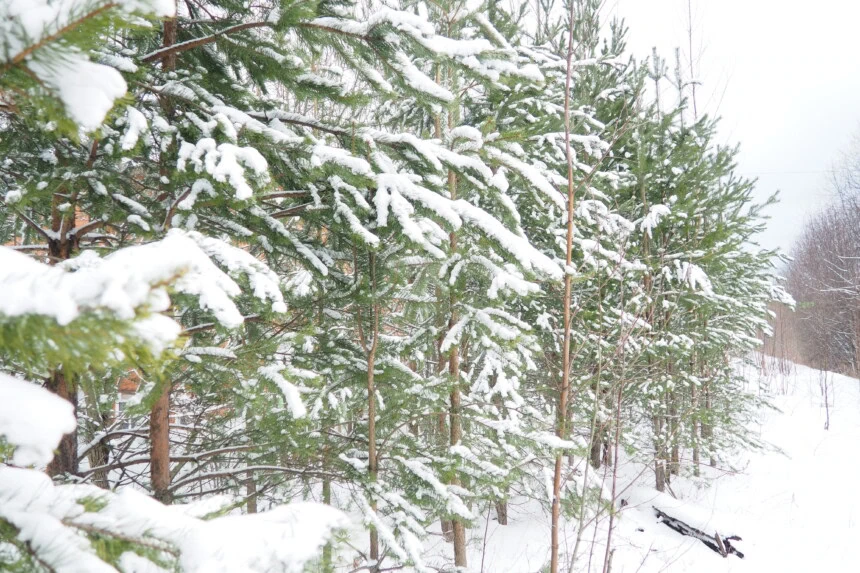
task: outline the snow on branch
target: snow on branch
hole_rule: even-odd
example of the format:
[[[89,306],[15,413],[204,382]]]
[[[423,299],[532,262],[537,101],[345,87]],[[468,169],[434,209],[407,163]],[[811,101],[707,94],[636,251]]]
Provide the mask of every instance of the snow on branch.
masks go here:
[[[242,324],[243,318],[232,299],[242,293],[237,283],[213,263],[210,256],[222,264],[232,273],[246,275],[256,297],[263,301],[270,301],[274,312],[286,311],[277,276],[264,264],[242,250],[198,233],[172,229],[162,241],[128,247],[103,258],[90,250],[60,265],[48,266],[7,247],[0,248],[0,316],[15,317],[38,315],[49,317],[65,326],[87,312],[108,312],[122,320],[132,321],[138,335],[158,354],[180,334],[180,327],[171,319],[159,314],[169,307],[168,289],[196,296],[201,307],[212,312],[219,323],[232,329]]]
[[[0,518],[17,528],[17,541],[25,543],[36,559],[57,573],[88,572],[117,572],[116,568],[98,555],[88,536],[92,535],[95,543],[102,539],[114,539],[149,549],[143,555],[135,553],[134,559],[140,567],[132,570],[155,570],[156,563],[143,556],[154,556],[160,563],[171,562],[187,573],[265,572],[270,571],[301,572],[309,561],[314,559],[335,530],[347,526],[346,517],[336,509],[316,503],[297,503],[250,515],[229,515],[207,521],[194,517],[195,506],[165,506],[141,493],[130,489],[115,493],[90,485],[54,485],[48,476],[38,471],[0,466]],[[122,564],[130,560],[124,554],[118,558]]]
[[[40,563],[56,573],[91,572],[116,572],[115,564],[103,559],[94,545],[112,539],[149,549],[143,554],[129,552],[118,557],[121,570],[157,570],[156,565],[171,561],[188,573],[211,573],[243,571],[281,571],[300,573],[335,531],[348,525],[345,515],[332,507],[311,503],[298,503],[251,515],[230,515],[207,521],[195,517],[212,511],[213,499],[203,502],[209,510],[204,511],[195,506],[166,506],[131,488],[115,493],[90,485],[75,484],[55,486],[47,475],[39,471],[0,465],[0,520],[15,527],[15,540],[26,545],[29,553]],[[71,404],[37,385],[0,373],[0,437],[15,448],[11,462],[18,464],[47,463],[63,434],[74,430],[75,420]],[[136,561],[136,567],[126,568],[129,561]]]
[[[0,372],[0,437],[15,449],[11,460],[13,464],[24,466],[35,464],[47,464],[53,458],[53,452],[63,435],[73,431],[76,425],[73,408],[70,402],[48,392],[33,384]]]
[[[0,5],[0,75],[13,66],[25,65],[34,76],[54,93],[64,105],[67,115],[86,131],[94,130],[101,124],[116,99],[125,95],[127,86],[120,72],[111,66],[92,62],[87,55],[72,44],[61,41],[90,21],[115,8],[128,14],[134,13],[158,16],[172,16],[175,12],[175,3],[170,0],[119,0],[112,2],[94,3],[83,0],[70,0],[62,2],[53,2],[49,0],[10,0]]]

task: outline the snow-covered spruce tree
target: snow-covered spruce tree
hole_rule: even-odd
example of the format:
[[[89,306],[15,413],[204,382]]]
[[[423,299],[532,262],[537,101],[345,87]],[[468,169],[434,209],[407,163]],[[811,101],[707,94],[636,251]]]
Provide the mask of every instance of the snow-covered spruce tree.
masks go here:
[[[362,385],[354,395],[366,403],[351,412],[368,422],[351,426],[368,445],[367,481],[362,494],[367,508],[387,502],[386,514],[398,520],[385,542],[401,561],[416,559],[416,544],[406,537],[410,552],[403,551],[397,536],[408,529],[421,532],[411,513],[402,511],[400,476],[407,476],[417,498],[429,499],[434,512],[462,506],[452,494],[434,488],[440,481],[414,462],[413,449],[401,436],[402,419],[392,407],[388,428],[367,411],[377,410],[377,397],[404,400],[397,383],[415,383],[401,367],[404,344],[386,337],[396,328],[386,289],[397,285],[398,262],[414,249],[438,258],[446,249],[438,239],[465,223],[527,272],[558,274],[556,268],[486,212],[465,201],[450,198],[444,176],[453,169],[488,185],[491,170],[469,158],[479,140],[467,131],[462,143],[435,141],[376,127],[360,98],[344,96],[344,81],[354,82],[360,93],[382,93],[382,99],[408,101],[430,108],[449,105],[455,97],[418,68],[440,59],[467,77],[491,83],[503,72],[514,71],[505,55],[484,40],[451,41],[437,36],[419,15],[385,9],[372,13],[365,24],[349,18],[343,8],[321,5],[309,13],[273,9],[263,14],[224,4],[217,35],[195,31],[202,18],[192,15],[176,20],[176,45],[167,26],[159,47],[138,60],[155,64],[141,83],[139,112],[149,124],[134,162],[158,168],[140,169],[139,177],[151,180],[146,187],[165,190],[160,194],[144,191],[133,199],[147,211],[146,221],[164,222],[205,232],[229,234],[266,258],[296,288],[293,310],[284,323],[289,336],[279,336],[277,353],[299,364],[337,371],[331,346],[316,346],[313,338],[333,317],[354,319],[351,328],[341,332],[345,359],[361,358]],[[312,369],[295,370],[266,368],[258,378],[289,388],[285,373],[301,379]],[[292,464],[300,461],[291,455],[315,450],[297,443],[317,436],[290,432],[282,440]],[[366,513],[373,530],[388,531],[389,525],[374,521],[377,511]],[[305,380],[308,391],[329,391],[331,382],[320,378],[317,389]],[[215,74],[217,59],[229,56],[223,79]],[[297,74],[287,64],[303,65],[300,54],[310,61],[305,74]],[[385,460],[393,477],[381,481],[379,460]],[[351,70],[335,79],[332,61]],[[242,90],[235,81],[255,81],[256,89]],[[383,382],[389,368],[389,387],[377,386],[377,367]],[[250,195],[267,184],[275,188],[252,199]],[[299,301],[307,293],[317,293],[322,300]],[[278,472],[291,465],[283,463],[262,470]],[[193,321],[186,326],[192,333],[205,332]],[[383,557],[372,539],[370,557]],[[339,471],[354,469],[348,462],[338,461]],[[331,442],[319,451],[338,451]],[[237,168],[243,161],[248,168],[243,175]],[[164,133],[156,146],[147,142]],[[437,495],[427,498],[428,484]],[[170,494],[182,481],[167,486]],[[328,470],[322,481],[336,477]],[[432,460],[441,467],[450,462]],[[381,443],[392,447],[383,453]]]
[[[361,189],[384,189],[376,196],[390,196],[400,227],[420,243],[426,230],[411,224],[405,210],[412,201],[433,209],[433,199],[394,172],[381,154],[373,166],[350,152],[366,156],[384,135],[356,127],[356,122],[339,121],[343,112],[362,117],[354,105],[377,88],[393,99],[403,92],[428,101],[446,102],[449,95],[415,67],[406,50],[417,49],[443,59],[453,54],[464,60],[492,47],[480,41],[456,46],[433,41],[433,33],[416,15],[383,9],[364,25],[347,17],[349,9],[339,5],[297,6],[272,2],[250,9],[242,3],[214,2],[204,6],[183,4],[176,19],[167,21],[154,36],[149,30],[121,32],[99,50],[98,56],[126,73],[133,90],[133,101],[119,112],[117,121],[91,137],[71,138],[40,152],[45,170],[39,174],[9,166],[15,191],[6,195],[9,203],[35,223],[32,229],[58,217],[51,210],[58,185],[76,186],[70,201],[56,202],[56,212],[76,213],[78,221],[68,217],[57,239],[64,253],[94,246],[104,250],[161,236],[173,227],[183,227],[243,244],[256,256],[264,256],[300,295],[305,293],[310,272],[325,278],[338,263],[325,247],[333,224],[342,224],[346,233],[366,238],[355,224],[366,202],[338,182],[359,181]],[[176,370],[171,381],[158,387],[150,417],[151,435],[151,485],[166,500],[176,489],[168,472],[170,391],[180,380],[247,379],[252,387],[255,377],[236,370],[235,345],[247,345],[252,334],[228,337],[194,313],[177,306],[190,340],[189,362]],[[280,324],[297,331],[313,323],[317,305],[295,305],[295,312]],[[258,378],[266,385],[281,387],[295,403],[293,384],[267,367]],[[221,259],[227,269],[254,271],[255,262]],[[313,70],[324,58],[333,58],[350,69]],[[251,287],[268,297],[259,273],[248,272]],[[296,113],[313,99],[316,116]],[[360,96],[346,95],[346,82],[356,82]],[[275,346],[282,359],[292,357],[295,352]],[[105,467],[125,467],[126,460],[112,459]],[[215,366],[226,358],[233,366],[226,371]],[[381,146],[397,147],[400,141],[380,141]],[[112,381],[103,379],[100,390],[109,389]],[[223,351],[197,351],[228,345]],[[61,471],[76,473],[75,463]],[[334,120],[329,126],[317,117]],[[207,396],[197,388],[193,395]]]
[[[493,185],[491,139],[476,129],[460,126],[457,117],[463,104],[452,77],[473,91],[494,90],[503,77],[516,72],[508,48],[481,40],[440,40],[436,51],[422,52],[417,65],[439,79],[430,98],[421,94],[388,98],[374,120],[375,128],[355,131],[366,139],[350,142],[351,151],[365,147],[368,167],[392,173],[369,183],[362,172],[345,173],[333,182],[340,192],[366,197],[368,212],[349,220],[343,211],[338,213],[348,225],[329,228],[326,237],[334,252],[345,253],[344,269],[350,277],[346,293],[326,295],[337,305],[338,319],[352,318],[342,335],[350,353],[364,363],[364,371],[352,370],[367,385],[354,395],[366,401],[354,407],[362,418],[367,414],[367,426],[353,426],[368,444],[368,453],[345,452],[352,466],[368,475],[366,490],[357,501],[387,547],[378,549],[379,537],[371,536],[369,556],[373,565],[388,552],[401,561],[421,559],[415,539],[432,518],[454,517],[461,522],[460,560],[465,558],[463,522],[472,516],[465,503],[479,491],[501,491],[493,484],[503,482],[503,469],[481,461],[492,444],[478,434],[463,433],[457,438],[456,424],[467,424],[483,410],[485,427],[497,414],[484,398],[486,390],[475,394],[475,406],[464,402],[457,356],[462,356],[463,335],[477,340],[468,364],[482,367],[478,382],[486,387],[500,356],[523,367],[528,347],[515,350],[523,323],[486,303],[486,295],[527,284],[524,274],[560,275],[551,261],[530,247],[525,239],[498,221],[510,213]],[[447,35],[465,29],[474,35],[490,28],[472,11],[465,11],[455,27],[444,30]],[[422,209],[413,215],[403,198],[422,197]],[[451,291],[467,293],[470,298],[451,299]],[[486,67],[474,56],[488,57]],[[412,172],[414,184],[402,176]],[[495,450],[492,459],[504,458]]]
[[[697,464],[703,442],[713,449],[718,439],[724,448],[750,439],[742,430],[754,398],[743,392],[732,362],[754,346],[755,330],[763,327],[771,294],[772,253],[755,251],[745,246],[761,226],[760,207],[751,201],[753,183],[734,174],[735,149],[714,144],[715,122],[706,118],[684,125],[682,104],[668,112],[657,107],[638,125],[634,135],[635,149],[632,167],[636,183],[619,193],[619,202],[636,224],[638,241],[630,245],[646,268],[642,286],[649,329],[642,366],[647,383],[629,396],[636,411],[632,423],[644,422],[643,415],[651,418],[657,489],[662,491],[672,474],[680,472],[681,448],[689,448]],[[716,435],[711,424],[716,420],[733,431]],[[651,75],[657,84],[663,79],[658,61]],[[714,392],[721,397],[714,403]]]
[[[112,28],[116,35],[92,55],[117,68],[91,63],[124,89],[126,84],[116,69],[137,75],[131,86],[146,88],[132,91],[138,106],[126,106],[116,124],[120,129],[103,126],[97,129],[76,117],[81,132],[59,130],[39,108],[34,114],[15,113],[7,126],[9,145],[14,148],[8,157],[10,191],[6,193],[6,204],[16,217],[29,224],[27,232],[39,236],[44,242],[27,241],[32,252],[44,249],[53,260],[67,259],[79,248],[92,248],[104,252],[167,234],[182,221],[203,250],[251,288],[255,297],[267,302],[254,309],[263,312],[285,310],[277,278],[257,259],[216,239],[194,232],[195,224],[175,215],[193,207],[198,193],[214,194],[219,182],[237,195],[250,191],[243,166],[249,166],[254,184],[266,182],[265,161],[252,147],[225,146],[207,156],[214,178],[187,177],[180,147],[182,126],[191,122],[171,95],[154,96],[157,73],[174,74],[175,63],[156,71],[138,67],[132,60],[134,46],[147,45],[150,31]],[[166,379],[154,389],[149,439],[151,479],[147,481],[161,500],[171,498],[169,468],[169,393],[176,380]],[[176,310],[194,338],[203,339],[215,328],[199,328],[199,321],[235,328],[241,321],[241,315],[218,316],[220,308],[212,307],[218,320],[211,321],[178,298]],[[73,435],[66,439],[51,473],[79,473]],[[116,378],[101,378],[84,388],[84,396],[112,395]],[[104,454],[106,433],[95,423],[93,430],[100,433],[94,461],[110,467],[125,460],[107,460]],[[35,127],[45,140],[37,152],[18,149],[23,142],[31,143],[33,138],[12,135],[30,131]],[[69,381],[53,376],[57,392],[75,401],[77,381]],[[106,421],[104,408],[111,408],[113,403],[93,404],[91,399],[86,408],[91,422]],[[89,7],[96,16],[70,16],[88,21],[120,8],[101,4]],[[213,202],[202,216],[225,216],[224,203]],[[93,102],[76,100],[65,103],[71,116],[77,107],[92,108]],[[142,376],[143,390],[154,386]],[[190,343],[196,347],[209,345],[198,340]],[[163,28],[167,30],[176,23],[171,19]],[[110,105],[102,105],[102,116]],[[244,236],[240,228],[233,235]]]
[[[609,50],[602,52],[593,37],[574,41],[570,97],[570,121],[574,210],[572,232],[570,331],[570,363],[568,394],[576,394],[575,408],[581,416],[576,429],[570,424],[572,400],[562,398],[565,335],[563,293],[560,283],[545,283],[538,296],[513,302],[523,321],[535,325],[542,349],[539,370],[528,375],[528,403],[542,411],[544,427],[560,434],[553,444],[582,460],[588,451],[571,439],[583,430],[588,444],[594,401],[582,399],[601,374],[597,365],[611,359],[600,336],[630,329],[621,315],[599,310],[612,286],[636,269],[626,261],[623,249],[632,225],[614,212],[610,192],[618,183],[619,172],[612,145],[626,126],[622,115],[602,122],[595,116],[596,107],[617,100],[634,99],[635,86],[624,86],[625,68]],[[555,47],[522,47],[523,55],[535,61],[547,79],[545,86],[517,85],[486,107],[505,135],[499,140],[500,159],[506,168],[521,227],[534,243],[564,265],[566,252],[568,171],[564,108],[568,42],[559,41]],[[574,516],[581,515],[583,480],[572,484],[564,467],[558,484],[567,511]],[[585,4],[575,5],[576,33],[599,26]],[[540,456],[529,470],[534,474],[552,472],[546,465],[554,456]]]
[[[627,380],[627,370],[638,351],[637,340],[646,324],[641,319],[642,307],[633,288],[641,276],[642,267],[629,254],[633,226],[619,201],[618,191],[630,184],[630,144],[640,113],[644,76],[632,58],[625,60],[626,30],[623,22],[611,21],[609,38],[601,39],[598,34],[600,2],[590,1],[580,3],[581,19],[592,24],[580,26],[575,46],[580,59],[595,58],[608,63],[583,68],[574,87],[577,100],[592,103],[594,119],[604,125],[603,131],[609,144],[609,149],[591,180],[591,189],[611,211],[620,234],[604,224],[595,225],[589,215],[596,207],[599,213],[606,208],[587,199],[579,202],[579,207],[589,224],[596,240],[609,242],[618,256],[592,279],[577,283],[578,317],[582,322],[583,334],[597,335],[603,343],[601,348],[593,346],[589,351],[585,337],[578,343],[584,352],[577,354],[577,370],[590,385],[577,392],[580,399],[573,405],[575,418],[586,420],[588,428],[578,430],[590,440],[590,463],[597,470],[603,463],[612,462],[611,436],[618,427],[613,422],[619,395]],[[594,163],[587,154],[582,160],[586,163]]]
[[[37,251],[54,263],[71,257],[77,215],[74,205],[77,192],[73,188],[74,173],[61,171],[57,143],[75,140],[99,126],[117,98],[126,92],[126,83],[116,69],[91,61],[88,52],[106,28],[128,29],[132,21],[144,22],[142,15],[166,15],[172,13],[172,5],[162,2],[123,2],[117,3],[73,2],[59,6],[37,1],[32,7],[22,1],[4,4],[2,35],[3,127],[3,153],[4,218],[3,241],[16,243],[19,249]],[[77,467],[76,433],[63,436],[59,453],[49,468],[52,473],[74,472]],[[49,389],[75,403],[77,394],[76,381],[67,379],[60,369],[47,374]],[[37,210],[21,199],[32,191],[37,192],[45,199]],[[54,167],[66,178],[42,177]],[[81,160],[81,166],[92,165],[89,160]]]
[[[189,571],[280,570],[301,571],[334,527],[346,523],[338,513],[323,507],[280,508],[262,520],[228,518],[205,522],[198,517],[229,509],[225,500],[173,512],[133,490],[116,494],[88,485],[53,486],[42,472],[12,466],[45,465],[59,443],[60,462],[52,466],[55,474],[78,465],[75,440],[77,389],[87,377],[96,378],[111,368],[124,372],[134,368],[147,372],[151,381],[161,381],[181,326],[170,318],[172,305],[167,292],[188,311],[207,314],[227,328],[241,324],[242,316],[232,300],[242,292],[238,284],[214,264],[209,256],[233,270],[247,270],[257,297],[279,302],[279,287],[265,267],[241,250],[193,232],[170,231],[162,241],[118,249],[103,258],[92,248],[76,256],[75,226],[87,215],[74,208],[82,193],[73,168],[54,180],[44,165],[58,165],[57,150],[74,149],[99,123],[126,86],[116,69],[90,62],[84,47],[109,26],[111,31],[130,21],[143,22],[131,12],[152,9],[144,2],[38,4],[17,2],[4,5],[3,34],[4,57],[3,92],[5,237],[11,247],[1,247],[0,366],[6,371],[44,379],[59,398],[32,384],[2,373],[0,496],[4,570],[109,571],[159,567]],[[53,203],[22,205],[22,195],[51,187]],[[46,265],[16,251],[30,252],[52,264]],[[298,522],[307,535],[295,536]],[[62,75],[71,68],[76,77]]]
[[[169,290],[195,295],[205,307],[218,302],[220,316],[239,314],[231,299],[238,291],[237,285],[214,265],[193,239],[175,232],[162,241],[121,249],[104,258],[84,254],[53,266],[36,261],[8,247],[0,247],[0,286],[5,294],[0,306],[0,346],[3,358],[0,374],[0,465],[0,568],[13,571],[129,571],[145,569],[196,571],[274,570],[301,572],[335,528],[346,524],[344,516],[330,507],[305,505],[277,508],[263,518],[234,516],[205,520],[230,509],[229,497],[170,509],[130,488],[116,494],[89,484],[53,485],[46,474],[26,466],[45,467],[63,436],[74,431],[77,422],[74,405],[35,384],[6,374],[17,370],[37,378],[58,369],[69,380],[113,366],[145,366],[156,379],[181,329],[166,313],[170,307]]]
[[[538,284],[527,279],[534,269],[555,272],[548,258],[523,249],[525,235],[510,197],[506,171],[498,159],[502,137],[493,123],[485,120],[491,94],[508,92],[510,86],[523,83],[541,85],[544,79],[537,67],[522,55],[495,29],[490,19],[499,13],[496,5],[470,7],[460,2],[435,4],[426,8],[430,20],[449,37],[467,39],[486,34],[500,58],[493,69],[460,68],[447,62],[430,62],[437,82],[455,96],[444,107],[424,107],[400,103],[383,108],[385,123],[396,121],[423,135],[435,137],[448,149],[440,157],[442,167],[441,190],[463,208],[470,204],[481,208],[461,212],[465,219],[487,218],[482,231],[465,226],[448,234],[446,259],[416,269],[425,280],[412,281],[424,298],[436,301],[416,311],[430,327],[422,335],[425,356],[433,356],[432,367],[425,366],[425,375],[434,381],[436,403],[448,413],[427,418],[419,429],[432,446],[422,461],[449,480],[450,489],[466,491],[470,502],[500,502],[525,453],[521,447],[531,430],[523,421],[531,415],[520,393],[520,379],[525,371],[536,368],[533,358],[536,348],[530,326],[507,310],[512,300],[538,292]],[[466,524],[471,516],[447,508],[441,522],[443,534],[453,542],[455,566],[466,567]],[[513,232],[487,227],[491,216],[506,223]]]

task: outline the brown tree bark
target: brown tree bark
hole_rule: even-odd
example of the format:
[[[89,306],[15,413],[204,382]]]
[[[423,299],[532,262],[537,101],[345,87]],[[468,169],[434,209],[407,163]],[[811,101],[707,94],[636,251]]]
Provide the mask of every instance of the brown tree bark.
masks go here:
[[[574,172],[574,164],[571,143],[570,106],[570,92],[572,83],[574,51],[573,38],[573,29],[575,18],[575,3],[571,2],[570,6],[568,26],[568,40],[564,105],[565,139],[567,170],[566,259],[566,265],[564,277],[564,294],[562,299],[563,313],[562,376],[559,388],[556,417],[556,435],[561,439],[567,439],[568,427],[568,414],[571,368],[571,321],[572,279],[567,270],[572,264],[575,201]],[[558,573],[560,564],[559,554],[560,542],[561,493],[562,485],[563,451],[556,454],[554,471],[551,516],[551,542],[550,573]]]
[[[697,387],[692,384],[691,391],[691,398],[693,415],[691,418],[691,434],[693,446],[692,455],[693,468],[694,476],[698,477],[700,474],[700,459],[699,428],[698,413],[699,405],[699,396]],[[690,371],[695,372],[695,370]]]
[[[461,399],[459,385],[459,344],[452,349],[449,361],[449,373],[455,382],[450,395],[450,446],[458,445],[462,438],[462,430],[460,413],[461,405]],[[452,521],[452,527],[455,561],[455,566],[467,568],[466,538],[465,525],[463,521],[455,517]],[[457,486],[461,485],[458,477],[455,472],[451,479],[451,484]],[[456,313],[452,313],[450,325],[452,328],[457,321]]]
[[[679,434],[679,426],[678,398],[675,392],[670,392],[668,396],[669,406],[669,416],[670,438],[672,442],[671,453],[668,468],[669,475],[678,475],[680,470],[680,461]]]
[[[653,417],[654,430],[657,443],[655,445],[655,487],[659,492],[664,492],[667,481],[667,476],[665,460],[666,456],[663,441],[664,419],[658,414]]]
[[[452,382],[450,397],[449,423],[450,437],[449,445],[454,446],[459,444],[462,438],[460,374],[460,348],[462,340],[453,346],[449,355],[449,372]],[[452,528],[455,562],[456,567],[467,567],[466,534],[465,525],[462,519],[454,517],[452,521]],[[448,325],[449,332],[455,326],[459,319],[456,307],[456,297],[452,292],[451,299],[451,312]],[[457,199],[457,178],[453,170],[449,170],[448,176],[449,190],[452,201]],[[458,245],[456,232],[451,232],[449,245],[451,253],[456,253]],[[461,486],[459,477],[455,471],[450,480],[451,485]]]
[[[495,507],[497,516],[497,520],[500,525],[508,525],[508,504],[506,500],[499,500],[495,502]]]
[[[170,467],[169,428],[170,393],[171,389],[167,382],[150,410],[150,481],[154,497],[163,503],[168,504],[172,502]]]
[[[77,429],[62,436],[57,453],[47,467],[47,473],[52,477],[65,474],[78,475],[77,442]],[[46,381],[46,388],[58,396],[68,401],[73,405],[75,417],[77,418],[77,391],[74,381],[65,376],[61,370],[55,370]]]
[[[333,566],[332,543],[328,542],[323,547],[321,563],[322,573],[333,573]],[[331,480],[327,478],[323,480],[323,503],[330,506],[332,501],[331,488]]]
[[[73,243],[70,232],[75,227],[75,212],[73,199],[73,208],[62,212],[59,207],[66,200],[59,194],[55,194],[52,199],[51,222],[53,237],[48,242],[48,253],[52,264],[71,258]],[[49,464],[46,471],[52,477],[65,474],[75,475],[79,473],[77,450],[78,443],[77,434],[77,429],[62,437],[59,445],[57,454]],[[78,412],[77,404],[78,400],[76,382],[72,377],[66,375],[60,368],[52,372],[46,381],[46,389],[71,403],[76,420]]]
[[[248,514],[253,514],[258,512],[257,495],[257,484],[253,474],[253,472],[248,472],[245,482],[246,492],[246,510]]]
[[[101,439],[91,448],[87,456],[91,468],[106,466],[109,462],[109,453],[108,444],[105,439]],[[104,469],[95,471],[91,480],[93,484],[104,489],[110,489],[108,470]],[[105,428],[109,427],[111,415],[107,413],[96,413],[100,420],[100,427]]]
[[[173,500],[170,490],[170,458],[169,429],[171,382],[166,382],[163,389],[150,410],[150,481],[154,497],[164,503],[169,503]],[[162,47],[169,47],[176,43],[177,33],[177,20],[173,18],[164,19],[163,28]],[[176,58],[175,54],[170,54],[162,60],[162,67],[166,70],[175,70]],[[169,97],[161,100],[161,104],[167,116],[172,116],[174,111]],[[162,167],[162,174],[166,173]]]

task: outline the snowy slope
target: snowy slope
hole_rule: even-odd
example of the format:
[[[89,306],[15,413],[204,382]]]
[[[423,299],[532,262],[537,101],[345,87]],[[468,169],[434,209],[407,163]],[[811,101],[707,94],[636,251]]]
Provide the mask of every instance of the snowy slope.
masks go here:
[[[824,430],[827,415],[821,390],[822,372],[799,366],[788,376],[773,375],[765,382],[779,411],[762,411],[758,431],[762,439],[775,446],[772,450],[738,454],[732,465],[741,471],[734,473],[707,468],[702,478],[674,478],[672,488],[679,499],[653,490],[653,473],[630,461],[618,470],[620,497],[628,500],[613,534],[612,573],[672,571],[715,572],[753,572],[860,571],[860,474],[860,381],[827,372],[830,409],[830,430]],[[512,506],[509,526],[498,526],[492,514],[471,530],[469,569],[491,573],[528,573],[540,571],[548,560],[549,518],[535,502]],[[744,539],[735,545],[746,555],[743,561],[736,556],[722,557],[697,540],[682,536],[656,521],[652,505],[709,533],[736,534]],[[575,571],[603,571],[607,521],[604,517],[596,527],[586,528]],[[570,552],[575,542],[575,526],[568,523],[565,549]],[[438,541],[430,553],[450,553],[450,546]],[[760,374],[750,370],[749,378],[752,382]],[[595,548],[589,568],[589,550]]]

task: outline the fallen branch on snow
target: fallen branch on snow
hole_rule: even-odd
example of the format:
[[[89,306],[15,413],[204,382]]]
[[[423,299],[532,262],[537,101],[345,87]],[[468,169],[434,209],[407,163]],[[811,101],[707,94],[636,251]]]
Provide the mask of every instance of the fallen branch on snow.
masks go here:
[[[697,538],[710,548],[724,557],[728,557],[729,554],[734,554],[743,559],[745,555],[734,547],[731,541],[742,541],[739,536],[734,535],[723,538],[718,532],[712,536],[677,519],[670,516],[657,508],[652,506],[655,511],[659,521],[683,535]]]

